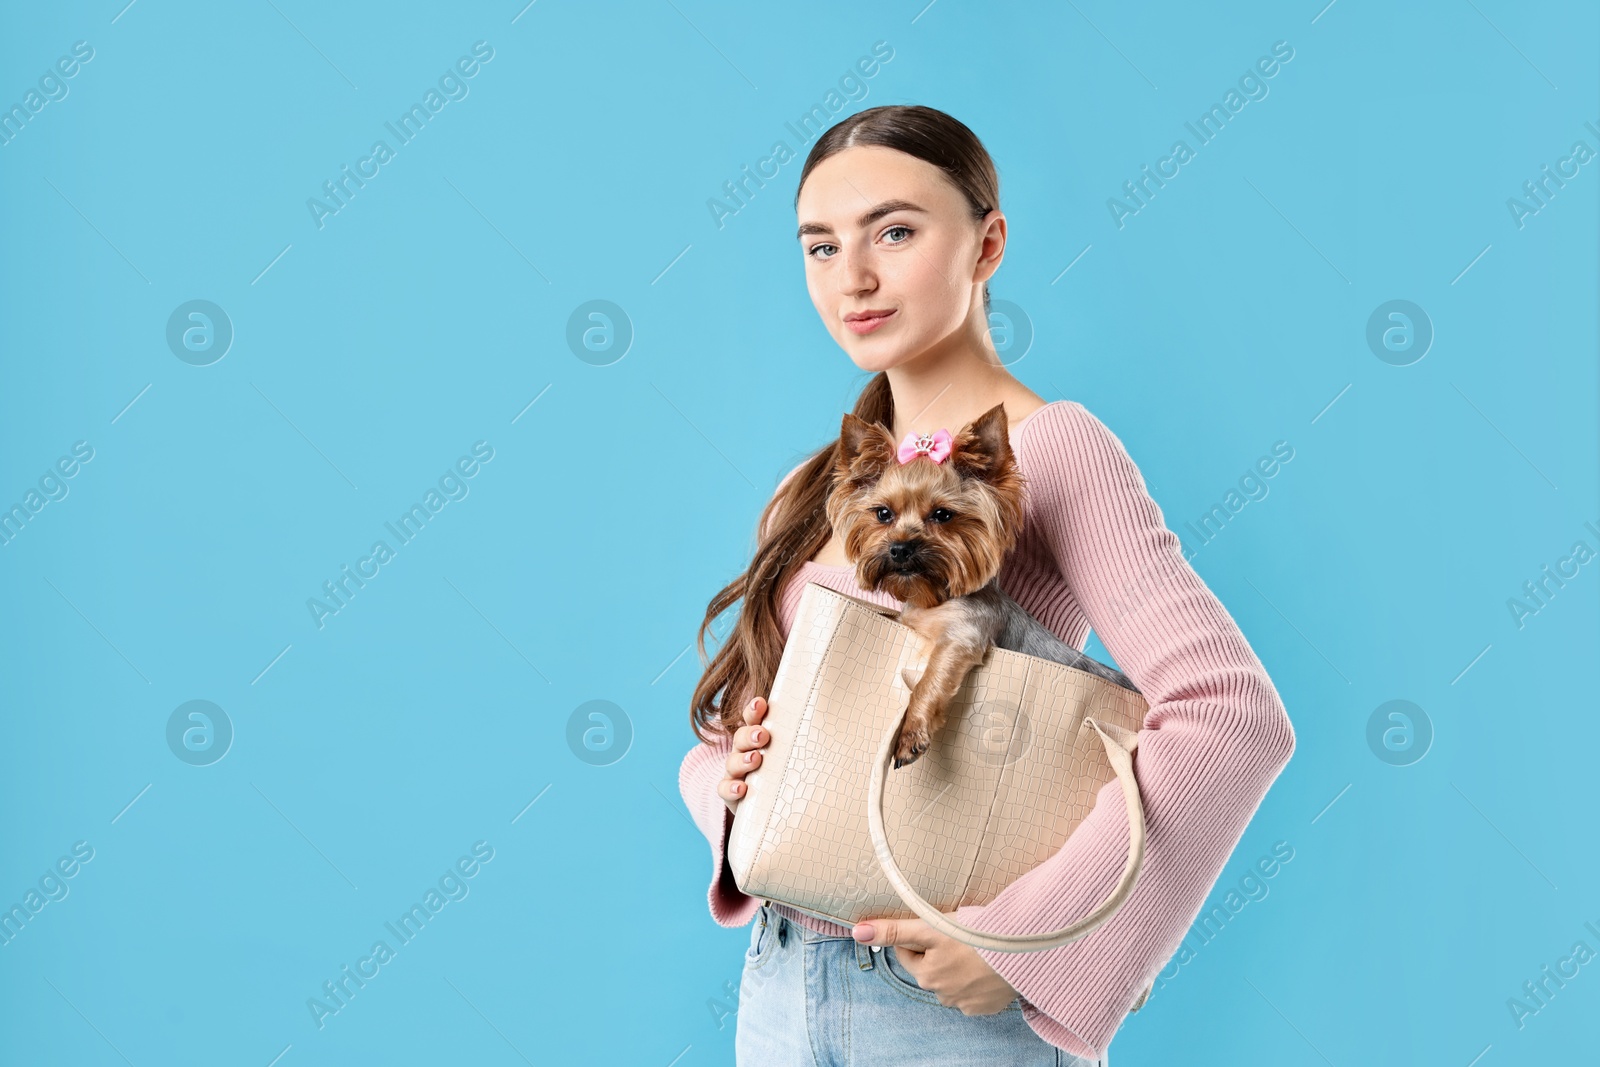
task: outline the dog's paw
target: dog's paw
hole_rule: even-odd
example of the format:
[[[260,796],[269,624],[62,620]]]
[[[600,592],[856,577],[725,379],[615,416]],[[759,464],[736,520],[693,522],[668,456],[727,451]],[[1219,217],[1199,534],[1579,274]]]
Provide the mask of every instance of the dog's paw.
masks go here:
[[[903,729],[896,744],[893,765],[895,769],[900,769],[916,761],[929,747],[931,743],[930,733],[926,727]]]

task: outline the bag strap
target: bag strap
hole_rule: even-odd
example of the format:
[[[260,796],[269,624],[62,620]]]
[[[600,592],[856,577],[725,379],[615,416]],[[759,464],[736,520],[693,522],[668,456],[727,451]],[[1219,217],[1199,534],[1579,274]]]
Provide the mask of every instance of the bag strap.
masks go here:
[[[901,900],[935,930],[975,948],[1006,952],[1036,951],[1061,946],[1088,934],[1108,920],[1130,895],[1144,860],[1145,828],[1141,797],[1133,769],[1132,753],[1137,744],[1137,736],[1127,731],[1127,742],[1114,737],[1103,723],[1089,716],[1082,721],[1094,728],[1102,740],[1109,761],[1121,783],[1129,827],[1129,851],[1123,874],[1108,898],[1086,916],[1058,930],[1033,934],[1000,934],[981,931],[957,922],[919,895],[899,869],[884,832],[882,804],[885,778],[903,714],[887,730],[879,746],[869,783],[868,804],[868,826],[874,849],[884,873]]]

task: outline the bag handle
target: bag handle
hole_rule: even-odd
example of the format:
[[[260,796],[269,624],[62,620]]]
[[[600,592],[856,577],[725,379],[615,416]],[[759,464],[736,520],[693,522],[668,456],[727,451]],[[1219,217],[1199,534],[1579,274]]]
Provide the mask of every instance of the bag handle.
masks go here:
[[[1142,803],[1131,757],[1138,737],[1130,733],[1126,743],[1113,736],[1101,722],[1089,716],[1082,720],[1097,731],[1122,787],[1129,828],[1129,852],[1122,876],[1108,897],[1088,915],[1058,930],[1032,934],[997,934],[974,929],[941,912],[915,891],[898,867],[884,832],[882,804],[884,782],[903,715],[903,711],[885,734],[879,746],[869,782],[868,803],[868,826],[874,849],[885,876],[904,903],[935,930],[975,948],[1006,952],[1034,951],[1058,947],[1086,935],[1108,920],[1130,895],[1142,865],[1145,843],[1145,827]]]

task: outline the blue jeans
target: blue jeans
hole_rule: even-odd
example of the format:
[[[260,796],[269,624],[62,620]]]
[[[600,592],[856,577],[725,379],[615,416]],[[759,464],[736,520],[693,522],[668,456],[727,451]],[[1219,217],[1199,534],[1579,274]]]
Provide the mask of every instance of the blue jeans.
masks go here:
[[[755,1067],[842,1067],[934,1064],[954,1066],[1007,1064],[1025,1067],[1105,1067],[1108,1061],[1081,1058],[1054,1047],[1035,1034],[1024,1019],[1019,998],[996,1014],[967,1016],[959,1009],[939,1004],[936,994],[920,987],[889,945],[876,952],[846,936],[827,936],[786,920],[764,903],[753,925],[741,980],[736,1028],[736,1063]]]

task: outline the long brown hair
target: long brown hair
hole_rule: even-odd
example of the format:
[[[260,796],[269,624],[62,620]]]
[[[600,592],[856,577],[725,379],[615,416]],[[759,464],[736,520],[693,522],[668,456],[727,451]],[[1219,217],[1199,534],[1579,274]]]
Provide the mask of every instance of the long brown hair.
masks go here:
[[[763,509],[758,524],[758,545],[749,568],[712,597],[697,635],[697,646],[704,671],[691,700],[691,726],[699,739],[710,743],[743,725],[743,705],[757,695],[766,696],[785,646],[778,618],[780,594],[791,573],[827,544],[832,532],[824,509],[840,444],[835,438],[805,461]],[[866,145],[894,148],[938,167],[965,196],[975,223],[999,207],[999,178],[991,156],[970,128],[940,110],[917,105],[885,105],[864,110],[829,128],[814,144],[799,175],[795,200],[813,168],[844,148]],[[867,382],[851,411],[856,417],[894,429],[893,395],[886,372],[877,372]],[[731,633],[708,663],[704,639],[713,621],[742,597],[743,603]],[[985,311],[990,308],[988,285],[984,286]]]

